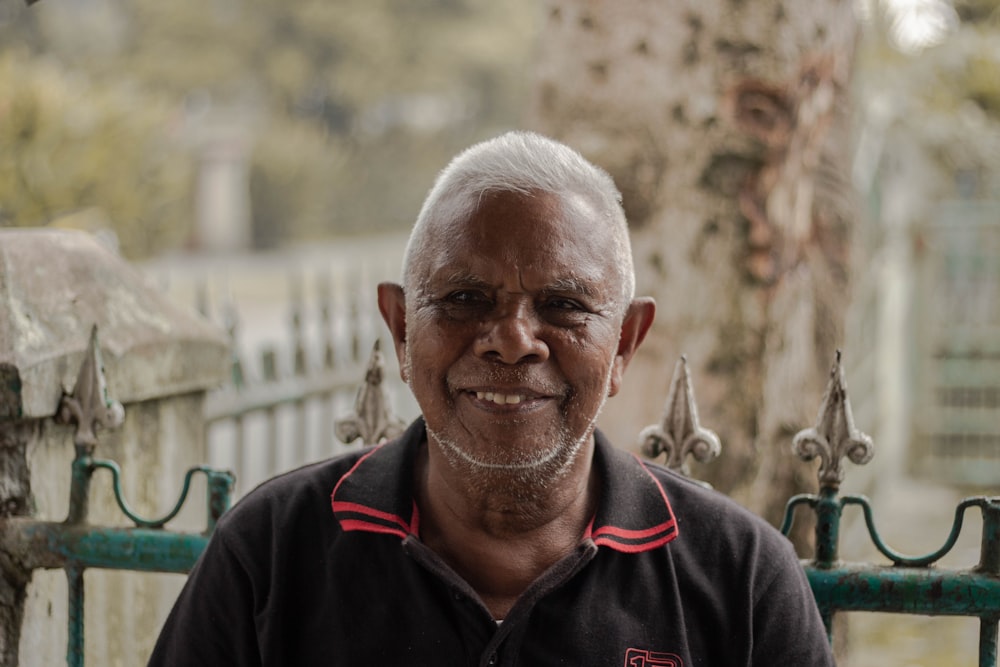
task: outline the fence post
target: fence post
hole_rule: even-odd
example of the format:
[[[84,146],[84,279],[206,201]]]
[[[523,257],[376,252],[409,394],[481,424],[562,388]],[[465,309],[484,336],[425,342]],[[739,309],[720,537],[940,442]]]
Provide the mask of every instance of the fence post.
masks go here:
[[[62,395],[73,389],[92,327],[98,325],[105,375],[115,397],[125,405],[126,420],[119,430],[101,433],[99,455],[121,463],[123,489],[137,512],[158,515],[177,498],[187,468],[205,461],[202,408],[206,390],[221,384],[230,369],[226,333],[166,298],[136,270],[89,235],[75,231],[33,230],[0,230],[0,538],[8,521],[21,516],[46,521],[70,520],[71,464],[75,457],[74,428],[56,421]],[[182,582],[179,577],[87,570],[85,603],[87,664],[144,664],[159,626]],[[64,664],[67,644],[67,585],[76,585],[58,570],[31,570],[27,565],[39,555],[10,548],[0,553],[0,667]],[[99,477],[90,488],[86,520],[95,524],[125,526],[108,481]],[[200,530],[205,526],[204,508],[193,508],[179,517],[176,525]]]

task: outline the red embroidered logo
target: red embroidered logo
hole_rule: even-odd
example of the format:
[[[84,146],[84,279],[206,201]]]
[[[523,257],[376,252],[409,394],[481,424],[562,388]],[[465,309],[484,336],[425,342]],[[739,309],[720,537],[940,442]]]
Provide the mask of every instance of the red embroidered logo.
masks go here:
[[[675,654],[654,652],[641,649],[631,648],[627,650],[625,657],[624,667],[683,667],[683,661]]]

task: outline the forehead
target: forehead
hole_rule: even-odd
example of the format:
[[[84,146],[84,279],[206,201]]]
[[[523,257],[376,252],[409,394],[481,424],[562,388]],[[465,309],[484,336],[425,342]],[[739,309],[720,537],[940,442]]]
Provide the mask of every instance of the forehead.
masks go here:
[[[596,206],[585,197],[574,195],[560,196],[549,193],[526,195],[505,192],[484,196],[470,214],[447,221],[433,223],[428,232],[428,243],[424,246],[423,273],[427,279],[444,279],[464,272],[477,276],[484,271],[517,271],[522,280],[551,282],[570,281],[607,289],[617,288],[620,277],[614,262],[613,237],[610,225]]]

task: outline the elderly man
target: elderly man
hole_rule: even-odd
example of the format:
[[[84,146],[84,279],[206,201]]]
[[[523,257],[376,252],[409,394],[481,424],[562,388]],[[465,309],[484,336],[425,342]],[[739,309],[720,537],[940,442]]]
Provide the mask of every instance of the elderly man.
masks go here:
[[[802,570],[789,544],[779,533],[723,496],[615,448],[594,427],[605,399],[618,393],[626,367],[654,319],[653,300],[635,297],[631,252],[619,193],[608,176],[567,147],[531,133],[511,133],[464,151],[440,174],[420,213],[407,248],[402,285],[380,284],[378,305],[392,335],[402,372],[423,412],[400,439],[285,474],[260,486],[223,517],[205,553],[193,571],[159,639],[150,665],[417,665],[812,666],[833,664],[826,636]]]

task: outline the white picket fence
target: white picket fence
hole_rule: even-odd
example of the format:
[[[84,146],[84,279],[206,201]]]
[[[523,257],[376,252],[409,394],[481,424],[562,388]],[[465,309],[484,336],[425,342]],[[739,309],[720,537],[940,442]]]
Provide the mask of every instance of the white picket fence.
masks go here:
[[[385,280],[398,280],[404,236],[344,241],[268,254],[213,257],[164,258],[143,267],[147,275],[166,289],[178,302],[191,304],[229,330],[233,343],[233,370],[229,383],[208,394],[205,407],[206,438],[210,465],[237,473],[237,497],[275,474],[336,454],[349,446],[335,439],[334,421],[350,414],[375,339],[381,339],[386,364],[385,385],[396,414],[408,419],[417,414],[415,403],[400,378],[388,335],[376,308],[376,284]]]

